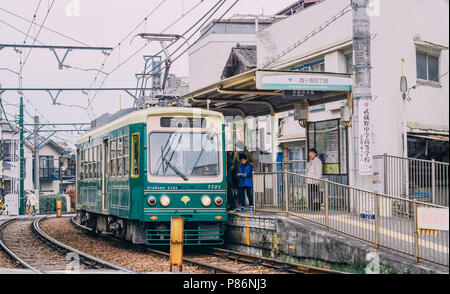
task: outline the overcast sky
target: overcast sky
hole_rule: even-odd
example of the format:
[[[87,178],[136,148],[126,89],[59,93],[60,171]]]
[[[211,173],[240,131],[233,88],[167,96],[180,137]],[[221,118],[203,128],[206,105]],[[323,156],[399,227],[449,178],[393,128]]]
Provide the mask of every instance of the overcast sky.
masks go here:
[[[213,6],[218,0],[87,0],[56,0],[51,7],[53,0],[1,0],[0,8],[0,43],[11,44],[23,44],[28,30],[29,34],[25,44],[33,44],[33,39],[39,33],[35,44],[83,46],[83,43],[92,46],[116,47],[106,61],[102,72],[109,73],[128,58],[145,44],[144,40],[132,37],[143,32],[158,33],[184,14],[183,18],[165,33],[181,34]],[[55,56],[47,49],[33,49],[24,65],[23,74],[23,87],[55,88],[60,87],[76,87],[89,88],[98,74],[94,87],[99,87],[107,75],[91,69],[100,69],[106,56],[102,52],[80,50],[70,52],[64,64],[73,68],[59,70]],[[52,122],[89,122],[90,120],[85,110],[71,106],[53,105],[50,96],[45,92],[24,92],[27,112],[31,115],[37,114]],[[144,66],[143,55],[153,55],[161,49],[159,43],[153,42],[109,75],[104,83],[103,87],[136,87],[135,73],[141,72]],[[296,1],[294,0],[242,0],[224,17],[229,17],[235,14],[274,14]],[[132,98],[123,92],[99,92],[92,105],[96,118],[105,112],[114,113],[120,109],[132,106]],[[4,87],[13,88],[18,87],[18,76],[2,67],[19,72],[20,55],[11,48],[4,48],[0,53],[0,84]],[[87,105],[88,96],[79,92],[62,92],[57,101],[66,105]],[[17,106],[19,99],[17,92],[4,92],[3,97],[4,105],[11,118],[19,113]],[[188,76],[188,59],[186,54],[174,63],[171,72],[179,76]],[[118,47],[118,43],[128,34],[153,10],[162,2],[163,4]],[[44,29],[39,32],[40,25],[44,20],[50,7],[51,9],[45,21],[44,26],[76,40],[74,41]],[[222,8],[215,14],[214,18],[219,18],[235,0],[228,0]],[[39,4],[35,20],[38,25],[33,25],[7,12],[11,12],[31,21]],[[24,61],[30,49],[22,49],[22,57]],[[32,122],[31,116],[25,115],[25,122]],[[59,134],[59,138],[71,138],[66,134]],[[199,3],[203,2],[188,14],[189,10]],[[89,97],[93,98],[96,92],[89,92]],[[62,59],[64,51],[58,51]],[[78,135],[74,134],[72,140]]]

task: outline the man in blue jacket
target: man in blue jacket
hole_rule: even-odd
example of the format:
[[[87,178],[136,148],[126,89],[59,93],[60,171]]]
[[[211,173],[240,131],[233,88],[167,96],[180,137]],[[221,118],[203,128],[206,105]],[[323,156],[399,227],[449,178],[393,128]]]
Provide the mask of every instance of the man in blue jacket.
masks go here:
[[[253,179],[252,179],[254,168],[248,161],[247,155],[244,153],[239,156],[240,162],[237,173],[238,179],[238,195],[239,199],[240,207],[237,211],[245,211],[245,193],[249,201],[249,211],[253,211],[253,196],[252,192],[253,184]]]

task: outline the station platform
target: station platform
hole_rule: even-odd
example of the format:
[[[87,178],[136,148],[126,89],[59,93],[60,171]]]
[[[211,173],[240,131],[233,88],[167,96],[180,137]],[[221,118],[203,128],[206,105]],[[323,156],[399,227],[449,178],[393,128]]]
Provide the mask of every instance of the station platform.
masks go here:
[[[299,217],[266,212],[247,212],[243,213],[229,212],[229,218],[225,235],[225,244],[231,249],[242,250],[247,253],[274,258],[291,258],[301,260],[309,260],[322,261],[330,264],[347,265],[364,271],[376,258],[385,273],[415,273],[419,274],[430,273],[436,273],[449,274],[449,268],[444,266],[423,260],[416,264],[413,256],[397,251],[382,247],[377,248],[371,243],[350,235],[341,233],[330,229],[326,231],[324,227],[318,224]],[[400,238],[404,244],[411,245],[399,227],[380,228],[380,236],[388,236],[395,242],[397,237],[400,244]],[[370,234],[370,226],[360,228],[361,234]],[[351,221],[344,217],[335,218],[343,223]],[[424,243],[424,245],[433,248],[436,244]],[[320,217],[319,211],[315,216]]]

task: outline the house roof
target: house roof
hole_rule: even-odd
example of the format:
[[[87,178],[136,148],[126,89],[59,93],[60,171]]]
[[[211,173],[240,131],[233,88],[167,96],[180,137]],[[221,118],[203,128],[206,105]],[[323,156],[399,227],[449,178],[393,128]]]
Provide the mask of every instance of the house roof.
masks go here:
[[[224,79],[256,68],[257,64],[257,49],[255,45],[247,45],[243,46],[237,43],[237,46],[232,48],[230,55],[223,71],[221,79]]]
[[[278,12],[276,15],[286,15],[288,16],[294,14],[299,11],[304,9],[316,3],[317,2],[322,1],[324,0],[298,0],[298,1]]]

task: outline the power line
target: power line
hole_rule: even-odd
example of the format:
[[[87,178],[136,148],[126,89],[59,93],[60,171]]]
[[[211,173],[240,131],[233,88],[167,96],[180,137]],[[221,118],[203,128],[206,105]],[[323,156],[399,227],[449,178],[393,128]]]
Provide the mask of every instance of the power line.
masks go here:
[[[149,17],[151,17],[156,10],[165,2],[168,0],[162,0],[144,19],[144,20],[140,22],[137,26],[122,39],[118,43],[112,50],[113,52],[116,48],[120,47],[121,43],[127,39],[143,22],[147,21]],[[101,71],[103,71],[105,65],[110,56],[110,54],[106,55],[105,59],[103,61],[99,71],[92,81],[92,82],[88,88],[92,88],[98,77]],[[90,99],[88,95],[88,108],[91,104]],[[91,106],[91,109],[95,117],[95,114]],[[98,93],[96,93],[93,99],[94,99],[97,94]],[[105,76],[108,77],[108,75]],[[102,84],[103,85],[104,81]]]
[[[183,55],[191,48],[202,39],[202,37],[208,33],[212,28],[214,26],[210,26],[206,31],[204,31],[202,35],[194,42],[188,46],[185,50],[172,60],[172,63],[179,59],[182,55]],[[219,22],[237,3],[241,0],[235,0],[235,2],[222,14],[218,20]],[[163,71],[166,67],[165,66],[156,72],[154,73],[157,74]],[[173,53],[169,55],[170,58],[173,54]]]
[[[127,62],[151,43],[147,41],[147,43],[129,57],[106,75],[102,82],[100,86],[101,89],[109,76],[111,74],[115,71],[125,63]],[[178,22],[192,11],[198,7],[204,0],[201,0],[201,1],[187,12],[180,17],[172,23],[161,32],[161,34],[163,33]],[[224,1],[222,4],[226,2],[226,0],[219,0],[210,10],[197,21],[195,25],[190,27],[182,36],[186,34],[197,24],[213,10],[217,5],[223,1]],[[88,104],[92,111],[92,104],[98,93],[97,91],[94,96],[89,102],[89,104]],[[170,44],[169,44],[167,48],[168,48],[176,42],[177,41],[175,41]],[[156,55],[161,54],[162,50],[155,54]]]
[[[336,14],[334,15],[324,23],[317,28],[315,29],[300,40],[292,45],[282,52],[268,61],[264,66],[263,64],[263,68],[267,68],[267,67],[299,46],[303,44],[311,38],[316,35],[327,27],[346,14],[353,10],[347,10],[347,8],[351,7],[351,3],[344,8]]]
[[[38,6],[37,7],[33,16],[33,20],[32,20],[28,29],[27,34],[23,43],[26,44],[27,39],[31,29],[34,23],[35,18],[36,20],[37,13],[41,4],[42,0],[39,0]]]
[[[68,39],[83,45],[89,47],[90,47],[89,45],[83,42],[64,34],[47,27],[46,26],[42,26],[42,28],[46,30],[51,32]],[[38,26],[38,24],[34,23],[31,21],[17,14],[6,9],[0,7],[0,11],[1,10],[7,13],[23,20],[30,23],[36,25],[34,26]]]
[[[33,45],[35,45],[36,40],[40,34],[41,31],[43,26],[47,19],[52,8],[54,4],[55,0],[53,0],[51,5],[48,9],[45,17],[43,21],[40,26],[38,33],[37,33],[35,38],[33,42]],[[33,49],[34,48],[30,48],[24,62],[21,65],[21,67],[19,72],[20,74],[23,70],[24,66],[25,66],[28,59]]]
[[[8,23],[0,19],[0,22],[17,31],[23,34],[23,35],[27,35],[27,33],[26,33],[12,25],[11,25]],[[36,38],[29,36],[35,41],[43,45],[47,45],[46,44],[40,41]]]

